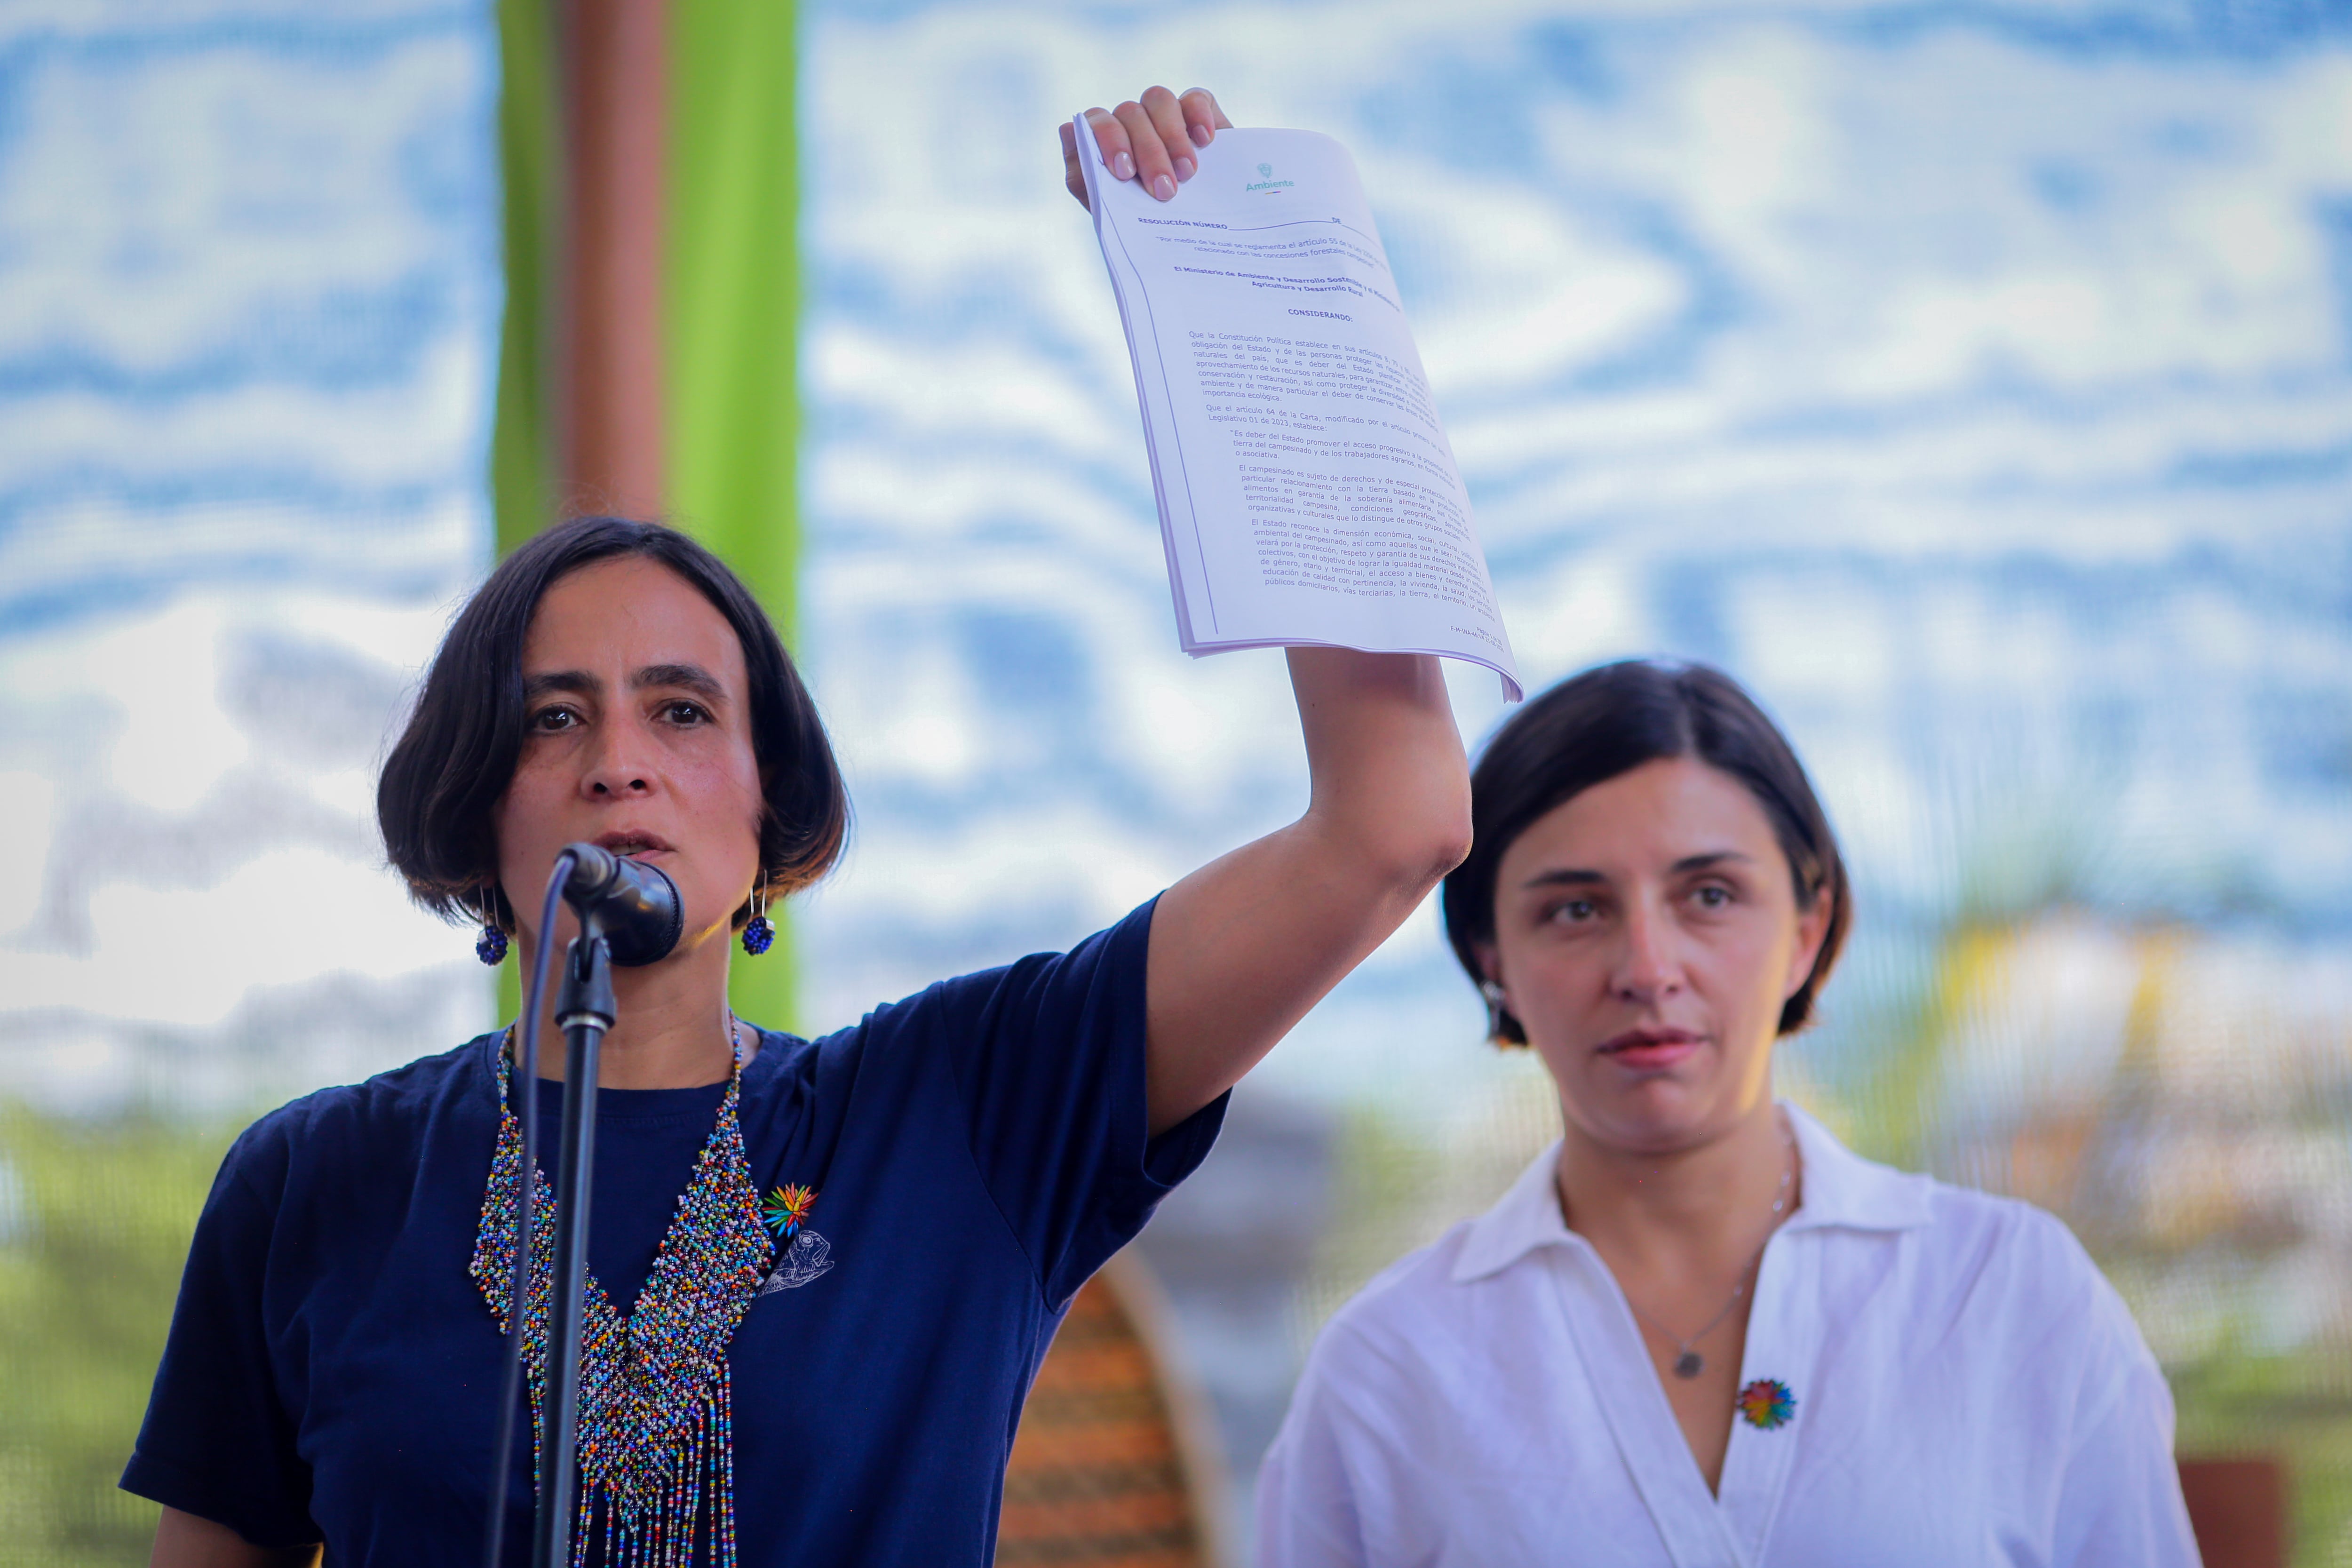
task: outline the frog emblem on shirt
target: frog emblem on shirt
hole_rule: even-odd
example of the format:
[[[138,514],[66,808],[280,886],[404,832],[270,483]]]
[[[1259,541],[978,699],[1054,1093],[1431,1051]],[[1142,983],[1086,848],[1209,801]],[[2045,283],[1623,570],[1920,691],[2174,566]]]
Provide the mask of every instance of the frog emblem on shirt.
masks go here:
[[[809,1284],[835,1267],[829,1257],[830,1244],[820,1234],[803,1227],[795,1233],[781,1262],[763,1282],[756,1294],[761,1296]]]
[[[778,1264],[755,1294],[759,1296],[807,1285],[833,1268],[828,1240],[805,1226],[805,1217],[819,1194],[814,1188],[791,1184],[774,1189],[763,1205],[763,1219],[785,1248]]]

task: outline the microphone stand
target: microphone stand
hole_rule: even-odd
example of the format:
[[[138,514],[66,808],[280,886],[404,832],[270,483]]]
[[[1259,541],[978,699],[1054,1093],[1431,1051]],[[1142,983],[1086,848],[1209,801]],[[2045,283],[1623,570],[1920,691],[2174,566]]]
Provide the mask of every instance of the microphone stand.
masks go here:
[[[532,1562],[536,1568],[571,1568],[576,1477],[583,1305],[587,1257],[599,1056],[602,1039],[616,1019],[609,942],[596,910],[582,911],[582,933],[568,948],[557,1005],[557,1023],[564,1037],[566,1061],[562,1115],[562,1132],[556,1184],[556,1237],[547,1352],[547,1444],[534,1522]]]

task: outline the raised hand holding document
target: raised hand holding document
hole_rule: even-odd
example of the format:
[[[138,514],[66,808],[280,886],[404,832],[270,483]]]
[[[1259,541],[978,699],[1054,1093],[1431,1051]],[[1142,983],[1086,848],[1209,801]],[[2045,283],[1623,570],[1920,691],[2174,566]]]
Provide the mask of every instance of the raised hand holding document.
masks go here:
[[[1319,645],[1449,656],[1494,668],[1512,701],[1522,694],[1463,482],[1443,428],[1352,160],[1340,144],[1317,132],[1223,129],[1198,154],[1198,173],[1166,204],[1104,167],[1094,132],[1081,115],[1074,127],[1087,196],[1131,351],[1182,648],[1196,656],[1247,647]]]

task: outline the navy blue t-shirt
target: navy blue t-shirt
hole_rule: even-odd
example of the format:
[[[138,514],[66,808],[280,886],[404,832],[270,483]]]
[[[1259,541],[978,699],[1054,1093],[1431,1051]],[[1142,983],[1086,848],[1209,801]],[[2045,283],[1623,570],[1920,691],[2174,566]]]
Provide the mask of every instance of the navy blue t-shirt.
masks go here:
[[[815,1043],[771,1033],[742,1075],[740,1116],[753,1177],[763,1194],[784,1183],[818,1189],[805,1224],[829,1248],[803,1283],[757,1296],[730,1346],[740,1561],[742,1564],[987,1564],[992,1554],[1005,1463],[1023,1398],[1066,1301],[1209,1151],[1224,1101],[1148,1141],[1144,1071],[1147,905],[1072,951],[945,982]],[[374,1079],[299,1100],[249,1128],[227,1154],[199,1223],[167,1345],[124,1488],[273,1547],[324,1541],[337,1568],[479,1563],[504,1343],[469,1268],[496,1136],[498,1035]],[[622,1310],[634,1301],[715,1116],[721,1089],[602,1092],[590,1265]],[[527,1562],[532,1484],[525,1419],[509,1500],[510,1561]]]

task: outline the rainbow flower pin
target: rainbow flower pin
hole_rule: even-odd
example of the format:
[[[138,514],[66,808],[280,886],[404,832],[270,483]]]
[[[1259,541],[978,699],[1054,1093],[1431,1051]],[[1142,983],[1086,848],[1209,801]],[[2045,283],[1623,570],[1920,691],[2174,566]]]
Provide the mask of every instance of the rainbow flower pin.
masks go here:
[[[790,1237],[798,1230],[818,1194],[815,1190],[801,1185],[783,1185],[773,1190],[766,1200],[763,1210],[764,1221],[779,1238]]]
[[[1796,1404],[1795,1396],[1786,1384],[1775,1379],[1759,1379],[1744,1386],[1738,1394],[1737,1405],[1740,1415],[1751,1425],[1760,1429],[1770,1430],[1784,1426],[1791,1419]]]

